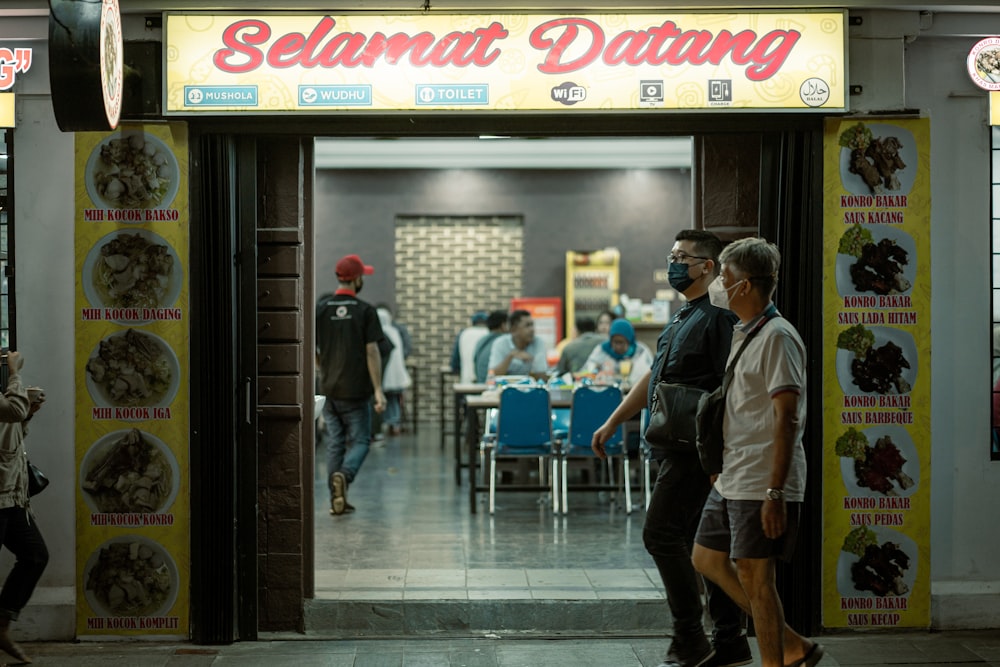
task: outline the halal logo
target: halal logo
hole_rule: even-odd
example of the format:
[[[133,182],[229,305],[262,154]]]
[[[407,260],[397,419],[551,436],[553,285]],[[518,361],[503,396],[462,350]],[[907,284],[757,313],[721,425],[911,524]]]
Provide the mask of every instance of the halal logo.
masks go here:
[[[821,78],[812,77],[804,80],[800,86],[800,98],[804,104],[810,107],[818,107],[823,105],[830,99],[830,86]]]

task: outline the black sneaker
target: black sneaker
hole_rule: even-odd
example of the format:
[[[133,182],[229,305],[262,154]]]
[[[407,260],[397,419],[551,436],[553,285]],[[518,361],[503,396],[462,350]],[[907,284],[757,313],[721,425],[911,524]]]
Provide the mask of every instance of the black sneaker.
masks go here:
[[[715,654],[715,649],[705,636],[701,635],[697,640],[679,640],[675,638],[672,642],[665,661],[658,667],[703,667],[709,663]]]
[[[729,642],[715,644],[715,648],[716,652],[712,659],[705,663],[705,667],[736,667],[751,664],[753,660],[752,654],[749,643],[745,635]]]
[[[330,510],[331,514],[338,515],[343,514],[347,505],[347,490],[348,484],[343,473],[337,471],[330,476],[331,507]]]

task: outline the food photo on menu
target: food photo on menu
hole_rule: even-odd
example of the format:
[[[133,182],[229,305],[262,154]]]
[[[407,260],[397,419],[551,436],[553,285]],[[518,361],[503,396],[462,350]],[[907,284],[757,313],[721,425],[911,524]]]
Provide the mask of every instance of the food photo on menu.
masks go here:
[[[850,495],[875,497],[879,496],[898,497],[910,496],[915,492],[919,475],[919,461],[911,439],[905,428],[898,426],[880,426],[862,430],[850,427],[836,439],[835,452],[840,457],[843,480]]]
[[[148,230],[126,231],[116,231],[99,240],[90,250],[83,264],[83,280],[84,290],[92,306],[110,308],[157,308],[173,306],[180,292],[179,262],[175,251],[162,237]]]
[[[98,439],[85,455],[81,464],[81,488],[86,503],[91,511],[103,513],[154,513],[168,511],[176,498],[179,482],[179,468],[176,459],[165,443],[152,435],[133,428],[108,434]]]
[[[857,122],[842,132],[839,138],[841,149],[840,167],[842,184],[850,193],[862,195],[906,194],[911,190],[915,175],[917,158],[915,140],[910,132],[898,126],[889,124]]]
[[[109,540],[100,546],[88,559],[84,572],[85,596],[90,606],[97,615],[125,617],[150,616],[165,616],[176,602],[178,583],[178,573],[176,565],[164,547],[156,541],[137,535],[127,535]]]
[[[859,324],[847,328],[839,333],[837,340],[837,356],[836,363],[838,378],[845,393],[863,393],[884,395],[893,394],[906,394],[910,392],[916,377],[916,349],[912,335],[902,330],[890,327],[869,327]]]
[[[872,293],[879,295],[903,294],[912,290],[915,268],[911,263],[915,254],[915,245],[911,236],[901,229],[880,225],[865,225],[855,222],[843,234],[838,244],[837,273],[838,290],[842,295]]]
[[[873,597],[904,596],[911,592],[915,580],[916,560],[916,545],[912,540],[896,531],[879,526],[871,527],[862,525],[854,528],[845,536],[838,565],[838,588],[842,596],[856,596],[860,594]]]
[[[100,341],[86,364],[86,378],[88,390],[96,405],[115,407],[168,407],[175,397],[179,384],[180,371],[178,359],[168,343],[157,335],[130,328],[124,331],[111,334]]]
[[[169,207],[176,195],[180,179],[179,165],[172,151],[161,139],[140,129],[126,128],[102,141],[93,149],[85,169],[85,180],[88,194],[96,206],[118,209],[152,209]]]

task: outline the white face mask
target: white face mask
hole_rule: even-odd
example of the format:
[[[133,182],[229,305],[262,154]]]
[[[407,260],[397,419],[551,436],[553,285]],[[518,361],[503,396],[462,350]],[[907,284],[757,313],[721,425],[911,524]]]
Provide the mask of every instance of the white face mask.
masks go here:
[[[735,283],[728,288],[724,287],[722,281],[722,276],[720,275],[709,284],[708,291],[709,299],[711,304],[719,308],[729,310],[729,291],[743,283],[745,279]]]

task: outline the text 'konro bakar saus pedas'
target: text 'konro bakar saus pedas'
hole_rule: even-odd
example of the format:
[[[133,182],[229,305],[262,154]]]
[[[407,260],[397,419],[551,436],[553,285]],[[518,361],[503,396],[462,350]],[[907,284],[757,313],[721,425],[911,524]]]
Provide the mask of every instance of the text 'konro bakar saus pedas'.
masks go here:
[[[509,32],[502,23],[494,21],[487,26],[465,31],[451,31],[441,35],[426,31],[410,34],[399,32],[392,34],[336,31],[337,20],[328,16],[320,19],[308,35],[296,32],[276,36],[267,20],[257,18],[236,20],[222,31],[222,41],[225,46],[214,53],[213,63],[221,71],[233,74],[251,72],[265,63],[274,68],[335,68],[372,67],[406,62],[414,67],[487,67],[500,57]],[[801,36],[797,30],[772,30],[760,35],[748,29],[733,33],[727,30],[686,30],[669,20],[642,30],[627,30],[609,35],[594,21],[581,17],[559,17],[543,22],[531,29],[527,44],[543,56],[536,69],[545,74],[562,74],[583,69],[599,61],[606,65],[718,65],[727,60],[737,66],[746,65],[746,79],[757,82],[766,80],[778,73]]]

